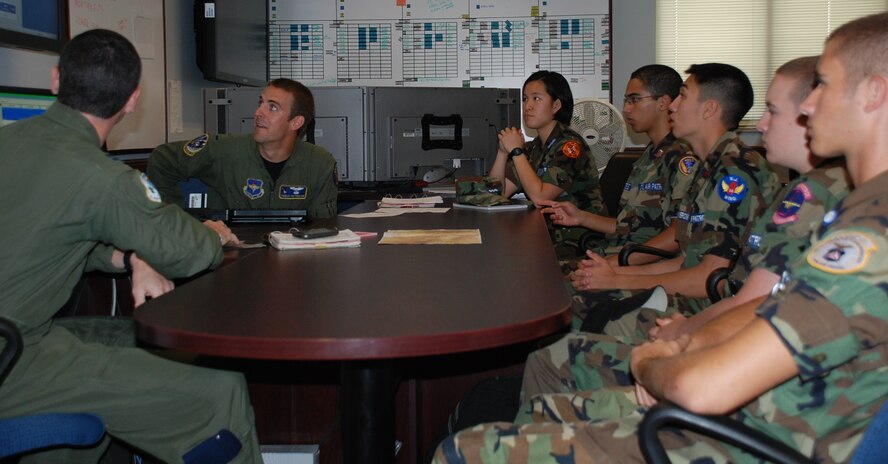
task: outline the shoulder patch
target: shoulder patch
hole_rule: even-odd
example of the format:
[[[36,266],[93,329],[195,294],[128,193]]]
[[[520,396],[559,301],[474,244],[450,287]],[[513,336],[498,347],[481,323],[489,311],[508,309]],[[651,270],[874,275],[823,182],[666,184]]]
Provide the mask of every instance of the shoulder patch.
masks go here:
[[[697,160],[694,156],[685,156],[678,161],[678,166],[679,172],[687,176],[692,174],[696,166]]]
[[[746,196],[748,189],[746,182],[740,177],[735,175],[726,175],[718,182],[718,193],[721,199],[728,203],[732,204],[739,203]]]
[[[193,139],[183,146],[183,151],[186,156],[193,157],[203,149],[204,149],[208,141],[209,135],[205,133]]]
[[[260,198],[265,194],[264,183],[261,179],[251,178],[247,178],[243,189],[244,194],[250,199],[254,200]]]
[[[145,189],[147,198],[152,202],[161,203],[161,196],[156,188],[145,173],[141,173],[140,180],[143,185]]]
[[[813,195],[809,187],[804,183],[800,183],[793,188],[784,198],[778,208],[774,213],[772,217],[773,224],[781,225],[794,222],[798,219],[798,212],[805,202],[812,199]]]
[[[579,157],[581,153],[581,148],[579,142],[573,140],[565,142],[562,146],[562,152],[567,158],[575,159]]]
[[[828,273],[837,274],[850,274],[858,271],[866,266],[872,253],[878,248],[868,234],[860,232],[843,232],[832,236],[827,239],[815,245],[807,255],[807,263],[815,268]]]

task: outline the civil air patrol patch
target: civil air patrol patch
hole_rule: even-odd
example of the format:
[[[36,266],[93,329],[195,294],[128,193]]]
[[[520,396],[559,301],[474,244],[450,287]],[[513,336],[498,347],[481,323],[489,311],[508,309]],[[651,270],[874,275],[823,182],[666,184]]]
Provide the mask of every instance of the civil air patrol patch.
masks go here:
[[[159,192],[153,184],[145,173],[140,174],[140,180],[144,187],[146,191],[146,195],[149,200],[153,202],[159,203],[162,201]]]
[[[279,199],[305,199],[307,192],[307,187],[305,186],[281,185],[279,191]]]
[[[581,148],[579,142],[572,140],[564,143],[562,147],[562,152],[567,158],[575,159],[579,157],[581,153]]]
[[[183,147],[183,151],[186,156],[192,157],[194,156],[203,149],[204,149],[208,141],[208,134],[205,133],[193,139],[185,145]]]
[[[247,197],[253,200],[257,199],[261,197],[265,194],[265,189],[263,188],[264,182],[260,179],[248,178],[243,188],[243,191]]]
[[[878,248],[872,238],[866,233],[851,231],[838,233],[815,245],[807,255],[807,263],[815,268],[828,273],[837,274],[850,274],[858,271],[866,266],[872,253]]]
[[[718,193],[721,199],[730,204],[736,204],[743,200],[747,193],[748,187],[743,179],[734,175],[726,175],[718,182]]]
[[[679,160],[678,164],[679,172],[687,176],[692,174],[696,165],[697,161],[696,157],[690,156],[686,156]]]
[[[781,225],[794,222],[798,219],[798,212],[805,202],[813,198],[813,194],[807,184],[801,183],[794,187],[785,197],[778,208],[774,213],[772,217],[772,222],[777,225]]]

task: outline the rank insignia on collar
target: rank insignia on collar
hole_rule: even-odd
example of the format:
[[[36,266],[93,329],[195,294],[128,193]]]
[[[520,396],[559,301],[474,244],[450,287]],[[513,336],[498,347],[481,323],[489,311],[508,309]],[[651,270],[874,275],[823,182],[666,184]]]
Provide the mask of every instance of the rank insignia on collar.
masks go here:
[[[679,172],[685,175],[689,175],[693,173],[697,162],[696,158],[692,156],[685,156],[679,160],[678,165]]]
[[[811,200],[813,196],[810,189],[806,184],[802,183],[794,187],[785,197],[781,202],[780,206],[774,213],[772,217],[772,222],[777,225],[781,225],[794,222],[798,219],[798,212],[803,205],[805,201]]]
[[[204,149],[208,141],[208,134],[204,133],[188,142],[187,144],[183,146],[183,150],[184,154],[190,157],[193,157],[203,149]]]
[[[877,250],[875,243],[868,234],[854,231],[848,231],[835,234],[814,245],[806,257],[809,265],[822,271],[834,274],[850,274],[858,271],[866,266],[873,251]]]
[[[564,155],[569,158],[574,159],[578,158],[581,153],[581,148],[579,142],[571,140],[564,143],[561,150]]]
[[[263,187],[264,183],[261,179],[248,178],[243,188],[243,192],[249,199],[253,200],[257,199],[261,197],[266,193]]]
[[[279,191],[279,198],[284,199],[305,199],[307,194],[307,187],[305,186],[281,185]]]
[[[728,203],[733,204],[739,203],[746,195],[748,190],[747,185],[743,179],[738,176],[732,175],[726,175],[719,181],[718,188],[718,193],[721,199]]]

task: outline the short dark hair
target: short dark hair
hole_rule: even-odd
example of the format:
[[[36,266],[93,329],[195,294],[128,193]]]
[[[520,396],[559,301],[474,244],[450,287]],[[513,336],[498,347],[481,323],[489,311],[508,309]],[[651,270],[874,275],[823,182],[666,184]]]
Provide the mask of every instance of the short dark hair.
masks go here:
[[[630,75],[630,79],[638,79],[653,96],[658,97],[665,95],[670,96],[673,100],[678,96],[682,83],[682,79],[679,73],[672,68],[661,64],[651,64],[639,68]]]
[[[888,12],[862,17],[844,24],[831,33],[826,41],[835,43],[836,55],[845,68],[848,89],[852,89],[865,78],[877,74],[888,75],[888,29]]]
[[[817,77],[816,66],[820,56],[808,56],[794,59],[787,62],[782,65],[775,71],[775,75],[781,75],[795,80],[790,97],[792,102],[798,105],[812,92],[816,85]]]
[[[76,110],[105,119],[112,117],[122,109],[138,86],[141,74],[141,61],[135,48],[125,37],[113,31],[102,29],[93,29],[77,35],[66,44],[61,53],[58,66],[59,78],[58,101]]]
[[[314,100],[311,91],[303,84],[294,80],[285,78],[278,78],[269,82],[267,86],[272,86],[286,91],[293,97],[293,102],[288,120],[292,120],[295,116],[304,116],[305,122],[299,130],[296,134],[300,137],[305,133],[314,118],[315,112]]]
[[[555,114],[555,119],[564,124],[570,124],[573,114],[573,108],[574,104],[573,97],[569,84],[562,74],[553,71],[541,70],[530,75],[525,82],[522,89],[529,83],[533,81],[540,81],[544,83],[547,92],[553,99],[561,101],[561,109]]]
[[[720,63],[692,64],[685,72],[693,76],[700,88],[700,101],[714,99],[719,102],[723,112],[722,122],[728,130],[735,130],[743,118],[752,106],[754,101],[754,95],[752,86],[748,77],[743,71],[731,65]]]

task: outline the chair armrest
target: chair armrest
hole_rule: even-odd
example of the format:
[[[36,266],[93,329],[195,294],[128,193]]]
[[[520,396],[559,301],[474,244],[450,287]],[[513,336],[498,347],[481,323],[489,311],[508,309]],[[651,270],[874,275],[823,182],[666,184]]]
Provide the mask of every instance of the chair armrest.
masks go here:
[[[670,463],[657,432],[666,427],[688,430],[731,444],[768,461],[790,464],[811,464],[813,461],[785,444],[726,416],[716,415],[697,415],[668,402],[661,402],[647,411],[639,427],[638,435],[639,446],[647,463],[660,464]]]
[[[583,233],[578,240],[578,251],[581,256],[585,256],[586,251],[594,249],[596,244],[605,240],[606,238],[605,234],[594,230],[590,230]]]
[[[629,256],[634,253],[643,253],[658,256],[662,258],[669,259],[676,257],[677,253],[639,244],[628,244],[623,247],[620,252],[618,258],[619,266],[629,266]]]
[[[0,385],[4,380],[20,355],[23,347],[22,337],[14,323],[6,318],[0,317],[0,337],[6,340],[2,351],[0,351]]]

